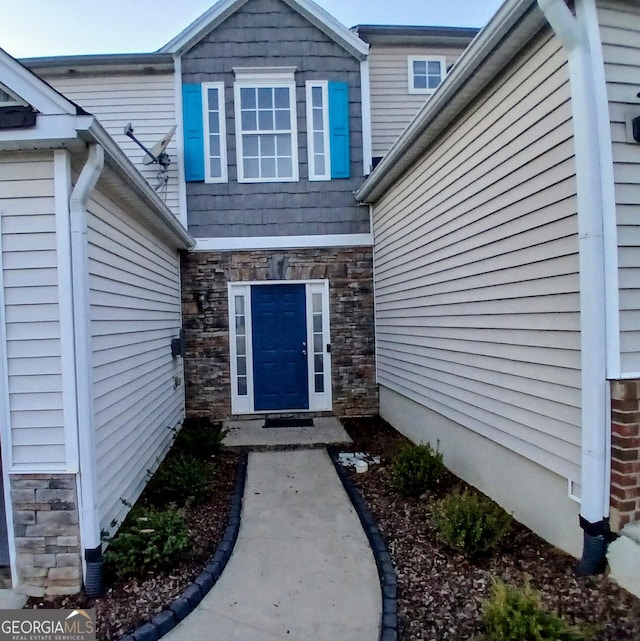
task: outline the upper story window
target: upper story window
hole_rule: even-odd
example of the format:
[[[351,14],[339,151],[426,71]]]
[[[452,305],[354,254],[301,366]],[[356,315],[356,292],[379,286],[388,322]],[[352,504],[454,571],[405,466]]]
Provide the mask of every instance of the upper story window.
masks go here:
[[[238,182],[246,183],[299,181],[297,116],[296,95],[294,68],[236,68],[234,87],[234,119],[237,177]],[[184,175],[187,182],[223,183],[228,181],[227,134],[225,126],[225,88],[223,82],[208,82],[200,84],[183,84],[182,101],[184,148]],[[306,104],[308,180],[329,180],[350,178],[350,119],[349,86],[344,82],[321,80],[307,81],[304,100]]]
[[[408,89],[410,94],[429,94],[433,92],[442,81],[446,74],[446,62],[444,57],[422,56],[408,56]]]
[[[282,182],[298,180],[297,135],[297,123],[295,103],[294,68],[265,68],[263,69],[234,69],[236,80],[234,90],[238,182]]]
[[[308,172],[309,180],[329,180],[331,176],[330,149],[329,115],[328,104],[328,81],[307,81],[306,86],[307,124]]]
[[[202,88],[203,112],[204,116],[203,123],[204,128],[203,135],[205,148],[204,157],[205,182],[227,182],[227,159],[224,90],[224,83],[203,83]]]

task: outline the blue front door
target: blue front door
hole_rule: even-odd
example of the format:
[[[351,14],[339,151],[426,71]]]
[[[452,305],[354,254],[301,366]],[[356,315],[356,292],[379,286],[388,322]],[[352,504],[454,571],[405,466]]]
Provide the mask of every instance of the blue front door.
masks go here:
[[[260,285],[251,287],[251,308],[254,386],[254,410],[259,411],[267,411],[308,409],[309,405],[307,356],[306,295],[305,284],[282,284],[280,285]]]

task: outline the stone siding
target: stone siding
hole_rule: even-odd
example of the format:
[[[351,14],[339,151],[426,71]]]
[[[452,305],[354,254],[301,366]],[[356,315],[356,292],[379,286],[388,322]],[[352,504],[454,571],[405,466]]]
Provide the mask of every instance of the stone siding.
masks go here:
[[[617,532],[628,523],[640,519],[640,380],[627,380],[612,382],[612,423],[611,464],[611,512],[610,519],[611,529]]]
[[[10,476],[11,498],[13,513],[15,544],[17,559],[17,591],[33,596],[72,594],[79,592],[82,586],[82,570],[77,497],[75,475],[24,474]]]
[[[231,415],[231,395],[227,283],[232,282],[259,282],[273,280],[290,280],[294,281],[327,279],[329,283],[332,369],[333,413],[339,416],[372,415],[379,411],[375,369],[372,248],[337,248],[333,249],[304,249],[280,251],[196,252],[184,256],[182,270],[183,296],[183,320],[186,340],[185,369],[187,412],[188,416],[209,416],[215,420]],[[208,308],[202,312],[197,300],[200,293],[206,296]]]

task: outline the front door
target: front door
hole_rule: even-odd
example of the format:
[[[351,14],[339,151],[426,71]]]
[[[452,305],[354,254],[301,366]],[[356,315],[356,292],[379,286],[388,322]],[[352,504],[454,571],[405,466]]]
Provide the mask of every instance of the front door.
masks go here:
[[[251,287],[251,309],[254,393],[254,411],[304,410],[309,408],[306,308],[306,292],[304,284],[279,284],[275,285],[260,285]]]

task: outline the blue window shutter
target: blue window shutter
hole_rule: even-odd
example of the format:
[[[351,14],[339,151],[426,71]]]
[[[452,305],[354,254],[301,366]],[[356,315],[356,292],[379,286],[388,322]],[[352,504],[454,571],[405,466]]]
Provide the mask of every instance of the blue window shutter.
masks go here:
[[[328,87],[330,144],[331,167],[331,178],[350,178],[349,114],[348,84],[343,82],[329,82]]]
[[[197,84],[185,84],[182,89],[183,109],[184,148],[185,160],[185,178],[187,182],[193,182],[204,181],[204,141],[202,111],[202,101],[201,86]]]

